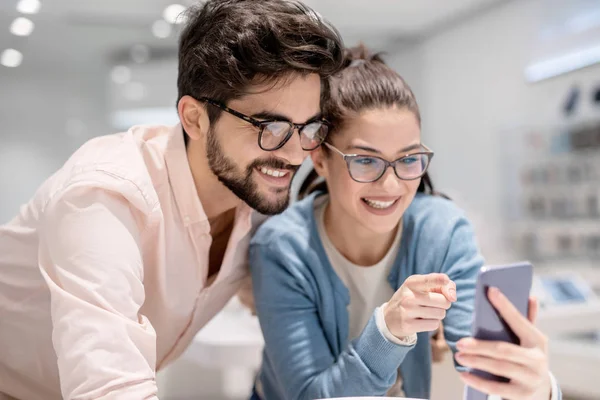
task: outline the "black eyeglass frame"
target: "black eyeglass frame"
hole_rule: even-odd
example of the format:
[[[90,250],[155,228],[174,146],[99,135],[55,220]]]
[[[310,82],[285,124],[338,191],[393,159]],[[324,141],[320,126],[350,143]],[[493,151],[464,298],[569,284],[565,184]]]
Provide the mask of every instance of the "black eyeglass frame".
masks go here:
[[[221,103],[209,98],[203,97],[198,100],[218,108],[226,112],[251,124],[259,129],[258,142],[259,147],[264,151],[275,151],[281,149],[289,140],[292,136],[295,130],[297,129],[300,136],[302,135],[302,130],[309,125],[318,122],[327,127],[328,132],[324,136],[314,148],[303,148],[304,151],[311,151],[316,149],[323,144],[332,126],[327,120],[321,117],[314,118],[302,124],[297,124],[289,121],[281,120],[258,120],[228,107]],[[262,144],[262,136],[265,129],[268,125],[273,123],[284,123],[289,125],[289,129],[284,138],[275,148],[265,148]]]

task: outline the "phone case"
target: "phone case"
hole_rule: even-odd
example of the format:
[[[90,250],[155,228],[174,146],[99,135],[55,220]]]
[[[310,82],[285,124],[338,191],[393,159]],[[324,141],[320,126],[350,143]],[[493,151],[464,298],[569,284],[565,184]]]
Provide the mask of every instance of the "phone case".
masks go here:
[[[508,265],[485,267],[481,268],[476,282],[475,308],[472,326],[472,336],[477,339],[510,342],[519,345],[519,340],[493,307],[487,298],[487,290],[491,287],[496,287],[512,302],[522,315],[527,317],[530,291],[532,286],[533,268],[530,262],[522,262]],[[467,386],[465,393],[465,400],[484,400],[488,396]],[[478,370],[470,370],[472,374],[488,379],[504,382],[509,381],[505,378]]]

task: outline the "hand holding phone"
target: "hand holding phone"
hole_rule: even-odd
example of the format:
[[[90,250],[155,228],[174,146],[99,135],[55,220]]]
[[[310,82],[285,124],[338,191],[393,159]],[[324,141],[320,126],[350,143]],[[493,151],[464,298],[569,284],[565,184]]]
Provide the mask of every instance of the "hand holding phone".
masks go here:
[[[471,370],[461,374],[461,378],[468,387],[466,393],[466,400],[475,400],[486,399],[488,395],[496,395],[505,398],[523,398],[539,400],[549,400],[551,391],[551,380],[548,368],[548,349],[546,336],[535,327],[534,323],[538,308],[536,299],[528,298],[532,280],[532,266],[528,263],[482,268],[478,277],[475,300],[475,313],[472,328],[473,338],[461,339],[457,344],[458,352],[455,356],[459,363]]]

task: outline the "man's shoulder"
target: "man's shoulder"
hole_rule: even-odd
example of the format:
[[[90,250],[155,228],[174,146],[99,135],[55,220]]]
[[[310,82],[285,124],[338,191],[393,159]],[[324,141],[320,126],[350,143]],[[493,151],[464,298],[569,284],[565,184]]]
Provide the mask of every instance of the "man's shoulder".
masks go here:
[[[147,126],[136,126],[125,132],[96,137],[84,143],[46,183],[44,187],[49,199],[55,198],[75,187],[80,188],[88,187],[93,190],[105,190],[123,196],[128,200],[138,204],[139,208],[152,209],[158,202],[155,186],[166,180],[166,169],[164,165],[164,155],[168,135],[169,127]]]
[[[152,164],[160,163],[164,164],[164,156],[166,149],[171,127],[155,126],[135,126],[125,132],[105,135],[96,137],[83,144],[70,158],[65,166],[78,170],[94,168],[98,170],[108,170],[118,175],[131,176],[138,170],[146,170]]]

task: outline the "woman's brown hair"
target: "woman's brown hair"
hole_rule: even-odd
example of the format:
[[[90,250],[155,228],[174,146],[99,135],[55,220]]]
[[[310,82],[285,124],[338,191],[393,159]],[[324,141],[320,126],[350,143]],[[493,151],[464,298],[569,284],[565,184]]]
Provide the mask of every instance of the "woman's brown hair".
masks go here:
[[[420,125],[421,121],[419,108],[414,95],[411,89],[401,76],[384,62],[380,54],[371,54],[363,44],[345,50],[344,66],[342,70],[331,77],[329,81],[329,94],[324,103],[324,114],[332,125],[327,141],[341,131],[349,118],[365,110],[378,108],[395,107],[406,109],[413,113]],[[320,180],[314,168],[301,185],[298,198],[302,198],[311,193],[317,191],[327,192],[326,182]],[[418,191],[430,194],[436,194],[427,172],[421,179]],[[322,147],[321,151],[328,151],[327,147]]]

